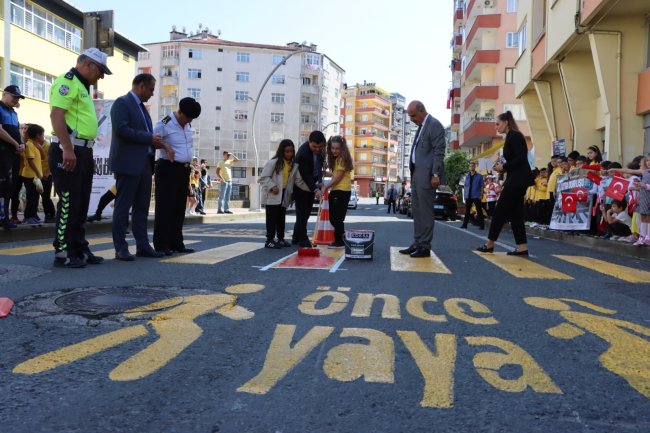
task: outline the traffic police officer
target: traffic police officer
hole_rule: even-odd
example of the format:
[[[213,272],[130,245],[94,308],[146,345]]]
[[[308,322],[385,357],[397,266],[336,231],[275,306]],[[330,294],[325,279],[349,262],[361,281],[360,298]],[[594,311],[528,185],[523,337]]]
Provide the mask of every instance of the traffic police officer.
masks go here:
[[[20,164],[20,154],[24,152],[25,147],[22,141],[19,126],[19,120],[14,108],[18,106],[19,100],[25,98],[17,85],[9,85],[4,89],[0,103],[0,197],[4,199],[4,216],[2,220],[2,224],[5,229],[16,228],[16,226],[9,218],[10,209],[9,204],[16,186],[18,178],[18,168]]]
[[[55,189],[59,197],[57,209],[54,243],[55,253],[54,266],[70,268],[84,267],[86,263],[97,264],[103,262],[103,258],[94,255],[90,252],[85,235],[85,222],[88,211],[94,167],[92,146],[97,135],[98,123],[92,96],[90,92],[90,85],[96,85],[97,81],[107,75],[112,74],[107,65],[107,55],[96,48],[89,48],[78,57],[76,66],[56,79],[51,86],[50,100],[51,118],[54,136],[49,153],[49,164]]]
[[[182,234],[189,184],[190,164],[193,154],[193,144],[192,131],[190,122],[201,114],[201,105],[191,97],[181,99],[178,110],[160,120],[154,128],[154,134],[158,134],[162,137],[162,141],[170,147],[172,152],[159,150],[160,156],[156,163],[155,172],[155,216],[153,242],[155,250],[170,255],[174,252],[192,253],[193,249],[185,247]]]

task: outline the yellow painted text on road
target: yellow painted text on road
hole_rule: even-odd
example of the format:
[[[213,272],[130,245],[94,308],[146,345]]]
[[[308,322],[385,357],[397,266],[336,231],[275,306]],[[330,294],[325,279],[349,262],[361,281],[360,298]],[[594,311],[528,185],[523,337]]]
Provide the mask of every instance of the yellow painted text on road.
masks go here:
[[[161,261],[166,263],[199,264],[212,265],[259,249],[263,247],[263,244],[259,242],[238,242],[236,243],[202,251],[161,260]]]
[[[391,270],[401,272],[423,272],[443,274],[451,274],[451,272],[437,256],[431,250],[431,256],[423,258],[413,258],[407,255],[398,253],[402,247],[391,247],[390,252]]]
[[[473,252],[488,261],[517,278],[534,279],[549,279],[572,280],[572,277],[542,265],[526,258],[514,256],[509,256],[504,253],[482,253],[475,251]]]
[[[650,272],[634,268],[614,264],[609,262],[588,257],[580,256],[554,255],[556,257],[567,262],[582,266],[594,271],[632,283],[650,283]]]

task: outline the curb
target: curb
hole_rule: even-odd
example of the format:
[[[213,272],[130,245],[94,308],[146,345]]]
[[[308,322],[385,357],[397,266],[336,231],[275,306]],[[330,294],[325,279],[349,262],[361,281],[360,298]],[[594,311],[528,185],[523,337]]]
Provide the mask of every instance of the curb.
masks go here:
[[[5,243],[54,238],[54,224],[43,224],[36,226],[19,226],[18,228],[7,231],[0,230],[0,244]],[[235,221],[263,218],[265,215],[265,211],[247,211],[230,214],[187,215],[185,217],[184,225],[193,225],[207,223],[216,223],[221,222],[225,223]],[[108,218],[98,222],[88,223],[85,226],[87,235],[110,233],[112,225],[111,220]],[[154,222],[154,218],[150,215],[147,225],[148,228],[153,228]]]

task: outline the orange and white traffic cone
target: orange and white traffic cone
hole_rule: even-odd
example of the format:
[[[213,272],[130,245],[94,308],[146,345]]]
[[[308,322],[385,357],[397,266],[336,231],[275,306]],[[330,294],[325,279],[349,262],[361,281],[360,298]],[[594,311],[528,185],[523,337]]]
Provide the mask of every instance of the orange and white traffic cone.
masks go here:
[[[317,224],[312,243],[319,245],[328,245],[334,242],[334,229],[329,220],[329,209],[328,200],[329,192],[324,195],[320,208]]]

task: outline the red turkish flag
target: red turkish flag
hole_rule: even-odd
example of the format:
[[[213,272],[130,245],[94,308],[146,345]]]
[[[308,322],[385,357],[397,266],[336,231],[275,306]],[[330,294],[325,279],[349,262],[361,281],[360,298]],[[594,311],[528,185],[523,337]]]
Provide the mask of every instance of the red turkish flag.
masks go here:
[[[585,188],[577,188],[573,190],[573,193],[575,193],[579,202],[587,202],[589,190]]]
[[[562,193],[562,213],[575,213],[577,209],[578,198],[576,193]]]
[[[598,186],[601,182],[601,178],[595,171],[589,170],[587,172],[587,178],[596,184],[598,184]]]
[[[616,200],[623,201],[629,186],[629,181],[622,177],[618,176],[613,176],[612,180],[605,192],[606,196]]]

